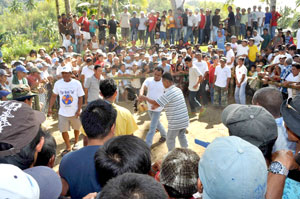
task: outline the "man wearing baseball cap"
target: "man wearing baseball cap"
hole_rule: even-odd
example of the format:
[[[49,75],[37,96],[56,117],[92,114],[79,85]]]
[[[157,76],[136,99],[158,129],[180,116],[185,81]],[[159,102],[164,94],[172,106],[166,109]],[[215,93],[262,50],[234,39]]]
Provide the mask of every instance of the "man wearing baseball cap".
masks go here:
[[[5,90],[0,90],[0,100],[2,101],[6,101],[7,100],[7,96],[11,93],[9,91]]]
[[[56,100],[57,96],[59,96],[60,104],[59,113],[59,120],[58,118],[59,125],[59,129],[62,133],[62,136],[66,145],[66,148],[62,153],[62,156],[71,151],[71,146],[68,133],[70,129],[70,124],[74,130],[75,139],[74,143],[73,150],[77,150],[79,146],[77,142],[78,142],[79,138],[79,132],[81,125],[81,123],[78,117],[79,117],[83,100],[84,92],[81,83],[77,80],[71,78],[72,72],[71,67],[64,66],[62,69],[62,78],[54,83],[53,93],[51,97],[48,111],[48,115],[52,115],[52,108]]]
[[[30,89],[29,87],[25,86],[19,86],[12,89],[12,99],[18,101],[23,102],[30,106],[31,107],[32,107],[33,97],[37,95],[35,94],[33,94]]]
[[[38,153],[42,149],[44,142],[43,131],[40,126],[46,119],[44,114],[38,111],[34,111],[31,107],[24,103],[16,101],[0,101],[0,116],[1,120],[0,129],[0,163],[12,164],[22,169],[26,169],[35,164]]]
[[[15,74],[14,74],[11,82],[10,83],[10,89],[12,89],[17,86],[20,85],[29,85],[27,80],[26,78],[27,74],[29,71],[22,65],[18,65],[15,69]]]
[[[6,71],[7,70],[1,69],[0,70],[0,85],[1,89],[4,89],[8,91],[11,91],[9,85],[7,83],[7,79],[8,75]]]

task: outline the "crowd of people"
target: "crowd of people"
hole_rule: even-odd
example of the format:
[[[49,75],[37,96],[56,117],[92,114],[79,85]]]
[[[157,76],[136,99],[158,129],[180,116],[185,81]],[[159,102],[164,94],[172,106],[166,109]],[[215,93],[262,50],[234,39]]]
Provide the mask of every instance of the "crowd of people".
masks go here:
[[[280,15],[273,6],[270,13],[268,6],[263,13],[260,6],[246,9],[236,8],[236,14],[229,5],[227,18],[221,21],[219,8],[212,17],[210,9],[183,10],[179,9],[160,12],[140,13],[140,18],[135,11],[130,15],[126,7],[117,21],[113,14],[108,21],[104,12],[99,20],[83,11],[81,17],[63,15],[59,17],[59,27],[63,45],[48,52],[44,48],[29,51],[29,55],[7,64],[0,59],[0,176],[0,196],[6,198],[50,199],[65,198],[97,198],[108,199],[115,198],[134,199],[201,198],[205,199],[230,198],[298,198],[300,191],[299,156],[300,122],[300,42],[294,43],[291,31],[284,31],[276,26]],[[210,143],[202,141],[196,142],[206,149],[202,157],[190,149],[186,134],[191,118],[209,115],[208,106],[222,110],[222,123],[229,129],[229,136],[217,138]],[[139,128],[131,112],[116,103],[135,100],[137,108],[147,110],[151,121],[145,141],[133,135]],[[57,147],[55,139],[43,126],[46,116],[58,114],[58,128],[62,135],[65,145],[57,174],[53,170]],[[157,130],[160,134],[159,144],[166,142],[168,152],[162,161],[151,162],[151,150],[155,147],[153,139]],[[168,121],[167,130],[160,120],[160,115],[164,110]],[[297,41],[300,41],[300,19],[298,21]],[[74,129],[74,143],[70,141],[69,132]],[[82,133],[84,146],[80,149],[79,134]],[[175,148],[177,137],[181,148]],[[235,103],[230,105],[231,96]]]

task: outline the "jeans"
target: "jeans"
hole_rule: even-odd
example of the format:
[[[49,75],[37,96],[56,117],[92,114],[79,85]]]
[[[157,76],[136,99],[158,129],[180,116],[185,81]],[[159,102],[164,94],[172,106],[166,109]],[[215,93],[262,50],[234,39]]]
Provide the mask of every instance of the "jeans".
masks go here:
[[[245,24],[241,24],[241,27],[240,32],[243,37],[243,39],[246,35],[246,25]]]
[[[175,30],[177,29],[173,28],[171,28],[169,29],[170,33],[170,44],[174,44],[175,36]]]
[[[271,38],[272,40],[275,36],[275,33],[277,26],[272,26],[271,29]]]
[[[216,42],[217,33],[218,27],[214,26],[213,27],[213,32],[212,30],[213,34],[212,32],[213,36],[212,38],[214,42]]]
[[[183,29],[183,37],[184,39],[187,33],[187,26],[183,26],[182,31]]]
[[[204,31],[204,41],[207,45],[210,40],[210,28],[205,28]]]
[[[259,26],[257,30],[259,35],[262,35],[263,33],[263,26]]]
[[[270,24],[264,24],[264,25],[263,29],[267,28],[268,30],[269,35],[270,33]]]
[[[193,31],[192,27],[187,27],[187,33],[184,39],[184,43],[188,42],[189,38],[191,39],[191,43],[193,43],[194,39],[193,36]]]
[[[188,142],[185,134],[186,130],[187,129],[181,129],[179,130],[168,130],[167,138],[166,142],[168,149],[168,151],[172,151],[175,147],[175,140],[178,135],[178,139],[182,148],[187,148],[188,146]]]
[[[166,132],[164,128],[160,122],[160,120],[159,122],[161,112],[152,111],[148,111],[149,116],[151,119],[150,128],[147,134],[146,138],[146,142],[148,146],[151,146],[152,144],[153,138],[155,134],[156,130],[157,129],[158,129],[161,135],[161,137],[165,137],[166,139]]]
[[[199,29],[198,43],[198,44],[202,44],[204,41],[204,29]]]
[[[189,102],[192,114],[193,113],[197,112],[196,111],[196,107],[197,108],[201,107],[201,105],[199,101],[200,101],[198,95],[199,97],[198,92],[199,91],[189,91]]]
[[[245,91],[247,82],[243,82],[245,83],[242,83],[240,87],[237,87],[236,85],[235,92],[235,102],[238,104],[246,104],[246,96]]]
[[[131,32],[131,37],[130,35],[131,40],[137,41],[138,37],[138,30],[136,29],[132,29]]]
[[[209,83],[210,92],[211,102],[213,105],[214,101],[214,90],[213,83]]]
[[[154,35],[155,37],[155,29],[154,29],[150,32],[149,33],[151,46],[155,44]]]
[[[176,41],[179,41],[181,38],[181,28],[177,28],[175,29],[176,35]]]
[[[166,32],[160,32],[160,38],[162,41],[166,41],[167,37],[166,39]]]
[[[200,98],[201,95],[201,102],[204,106],[205,105],[208,103],[208,99],[206,91],[206,86],[208,82],[208,80],[204,80],[200,85],[200,86],[197,96]]]

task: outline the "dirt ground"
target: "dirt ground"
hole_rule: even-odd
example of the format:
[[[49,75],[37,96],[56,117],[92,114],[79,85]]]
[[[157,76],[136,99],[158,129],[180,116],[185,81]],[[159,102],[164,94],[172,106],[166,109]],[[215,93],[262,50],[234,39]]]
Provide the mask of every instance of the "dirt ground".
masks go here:
[[[224,136],[228,135],[228,131],[226,127],[221,123],[221,117],[222,109],[213,107],[209,105],[207,108],[206,113],[199,119],[198,117],[190,118],[190,124],[187,130],[188,130],[187,138],[189,143],[189,148],[197,152],[201,156],[206,149],[194,143],[196,138],[206,142],[211,142],[217,137]],[[46,127],[55,138],[57,143],[57,155],[54,169],[57,171],[61,160],[61,153],[64,149],[65,145],[60,132],[58,130],[57,125],[58,123],[56,119],[55,121],[51,118],[47,118],[45,125]],[[139,129],[133,134],[143,139],[145,139],[147,132],[149,128],[150,122],[148,114],[146,112],[140,115],[134,113],[134,116],[139,127]],[[162,160],[164,156],[167,152],[167,148],[166,143],[158,145],[152,149],[152,162],[159,160]],[[133,102],[122,102],[118,104],[129,109],[133,113]],[[163,125],[167,129],[167,121],[165,113],[163,112],[160,119]],[[160,135],[159,133],[156,133],[153,140],[154,144],[158,142]],[[74,136],[73,132],[69,132],[71,143],[74,142]],[[83,138],[80,134],[80,146],[83,146]],[[176,140],[176,147],[180,147],[178,140]]]

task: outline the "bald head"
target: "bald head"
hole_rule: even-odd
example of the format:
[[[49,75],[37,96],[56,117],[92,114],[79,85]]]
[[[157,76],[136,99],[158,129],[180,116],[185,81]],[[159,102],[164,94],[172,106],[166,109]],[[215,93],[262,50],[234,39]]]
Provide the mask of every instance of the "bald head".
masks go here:
[[[281,117],[280,114],[280,107],[283,101],[283,98],[281,93],[278,89],[270,87],[264,87],[266,88],[262,88],[256,91],[253,97],[252,102],[253,105],[258,105],[263,107],[267,110],[272,114],[274,118],[278,118]]]

